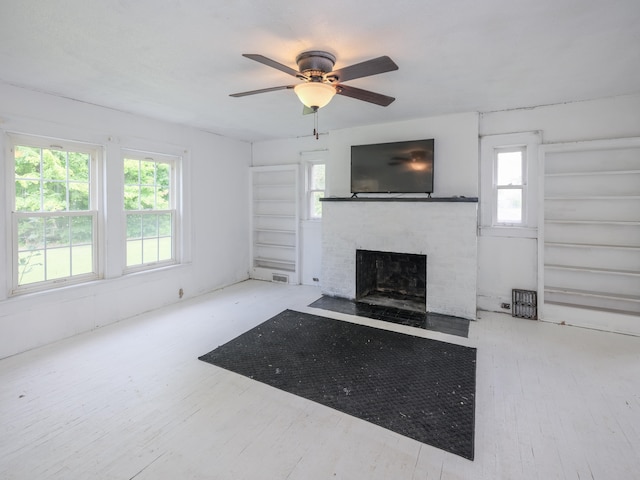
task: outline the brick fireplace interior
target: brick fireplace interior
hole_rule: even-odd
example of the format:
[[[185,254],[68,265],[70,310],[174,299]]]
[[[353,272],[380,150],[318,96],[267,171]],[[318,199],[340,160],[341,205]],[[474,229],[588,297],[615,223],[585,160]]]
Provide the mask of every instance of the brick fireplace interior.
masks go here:
[[[356,257],[356,301],[376,305],[388,306],[425,313],[426,311],[426,281],[427,255],[404,253],[375,251],[358,249],[355,253]]]

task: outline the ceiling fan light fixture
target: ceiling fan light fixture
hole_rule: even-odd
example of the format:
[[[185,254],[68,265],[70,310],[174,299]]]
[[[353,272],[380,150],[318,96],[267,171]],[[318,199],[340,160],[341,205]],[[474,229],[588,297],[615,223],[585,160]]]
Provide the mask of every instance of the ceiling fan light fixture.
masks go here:
[[[321,82],[312,82],[314,81],[299,84],[294,87],[294,91],[302,103],[306,106],[313,109],[322,108],[328,104],[336,93],[335,87]]]

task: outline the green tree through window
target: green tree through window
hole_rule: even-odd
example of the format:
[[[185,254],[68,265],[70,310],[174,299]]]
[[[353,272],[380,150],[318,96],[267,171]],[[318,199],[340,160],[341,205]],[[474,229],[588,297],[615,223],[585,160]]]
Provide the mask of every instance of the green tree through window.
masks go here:
[[[174,162],[170,160],[156,160],[148,158],[138,158],[134,156],[124,156],[124,207],[126,214],[126,264],[127,268],[173,263],[175,259],[174,250],[174,226],[175,212],[173,208],[172,187],[172,174]]]
[[[13,144],[15,193],[13,214],[17,228],[14,232],[17,248],[14,252],[15,258],[14,290],[82,278],[93,278],[98,275],[97,268],[95,237],[97,213],[92,206],[92,153],[84,148],[44,147],[33,144]]]

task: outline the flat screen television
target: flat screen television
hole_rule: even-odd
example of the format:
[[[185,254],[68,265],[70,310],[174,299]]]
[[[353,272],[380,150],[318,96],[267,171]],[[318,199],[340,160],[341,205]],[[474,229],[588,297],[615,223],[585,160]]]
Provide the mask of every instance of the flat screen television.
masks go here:
[[[363,145],[355,145],[351,147],[351,193],[433,193],[434,139],[419,140]]]

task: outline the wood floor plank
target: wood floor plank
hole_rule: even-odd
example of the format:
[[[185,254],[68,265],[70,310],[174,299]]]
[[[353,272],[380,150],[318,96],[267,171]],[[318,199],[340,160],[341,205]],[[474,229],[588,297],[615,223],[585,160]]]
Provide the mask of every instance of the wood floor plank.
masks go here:
[[[477,348],[475,461],[469,461],[344,414],[199,361],[198,357],[287,308],[318,314],[309,304],[321,295],[317,288],[249,281],[0,361],[0,478],[9,480],[54,479],[287,479],[291,480],[340,479],[590,479],[633,478],[640,469],[640,338],[513,318],[506,315],[481,312],[478,322],[473,322],[467,339],[331,312],[320,312],[325,316],[456,343]]]

